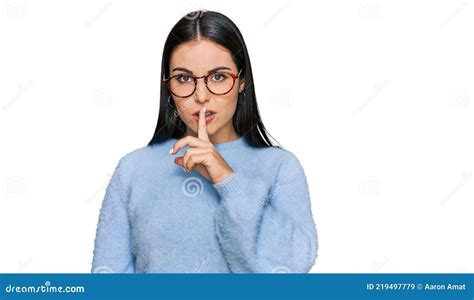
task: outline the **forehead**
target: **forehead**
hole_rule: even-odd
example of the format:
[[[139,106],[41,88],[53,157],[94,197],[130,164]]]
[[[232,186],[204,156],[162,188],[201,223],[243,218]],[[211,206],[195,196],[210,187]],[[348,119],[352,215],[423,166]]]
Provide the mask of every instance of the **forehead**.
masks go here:
[[[183,43],[174,50],[171,56],[170,65],[171,70],[176,67],[182,67],[190,70],[196,73],[204,73],[218,66],[226,66],[235,71],[237,67],[236,66],[229,51],[225,47],[208,40],[202,39],[200,40]]]

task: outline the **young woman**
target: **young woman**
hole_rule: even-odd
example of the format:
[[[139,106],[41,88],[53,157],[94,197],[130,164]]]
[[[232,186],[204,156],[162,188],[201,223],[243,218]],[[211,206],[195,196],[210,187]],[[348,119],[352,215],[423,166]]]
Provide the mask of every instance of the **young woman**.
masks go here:
[[[310,270],[316,259],[318,246],[316,227],[312,216],[307,182],[302,166],[294,154],[272,144],[259,115],[249,55],[241,33],[232,21],[220,13],[200,10],[183,17],[172,29],[165,43],[162,60],[162,77],[160,106],[156,130],[149,144],[128,154],[121,158],[109,183],[100,213],[95,242],[92,272],[183,273],[226,273],[281,272],[304,273]]]

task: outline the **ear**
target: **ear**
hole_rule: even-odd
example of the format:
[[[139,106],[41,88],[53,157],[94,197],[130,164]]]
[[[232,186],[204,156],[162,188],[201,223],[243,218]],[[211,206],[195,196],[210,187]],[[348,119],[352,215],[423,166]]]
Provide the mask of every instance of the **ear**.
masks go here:
[[[242,79],[238,81],[240,82],[239,86],[239,93],[243,92],[245,87],[245,79]]]

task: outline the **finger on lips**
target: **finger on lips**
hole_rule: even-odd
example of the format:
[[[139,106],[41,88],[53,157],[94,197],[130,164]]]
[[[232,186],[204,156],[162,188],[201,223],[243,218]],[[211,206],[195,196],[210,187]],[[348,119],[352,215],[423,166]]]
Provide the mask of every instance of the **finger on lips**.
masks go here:
[[[206,124],[206,115],[205,117],[206,111],[206,107],[203,107],[200,111],[199,115],[198,128],[198,138],[207,141],[209,141]]]
[[[198,128],[198,137],[187,136],[177,141],[170,150],[170,154],[176,154],[179,150],[181,148],[188,145],[196,148],[189,148],[185,153],[183,157],[179,157],[175,158],[175,163],[182,166],[184,171],[189,172],[193,168],[195,164],[200,163],[206,158],[206,153],[210,152],[211,148],[211,145],[207,130],[206,123],[206,108],[202,107],[199,113]]]

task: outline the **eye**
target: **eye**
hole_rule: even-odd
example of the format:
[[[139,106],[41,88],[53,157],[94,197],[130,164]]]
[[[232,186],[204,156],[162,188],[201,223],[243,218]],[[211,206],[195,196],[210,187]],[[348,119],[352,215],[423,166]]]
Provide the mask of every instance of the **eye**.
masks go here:
[[[212,81],[222,81],[226,79],[227,77],[228,76],[224,73],[215,73],[210,76],[210,77]]]
[[[180,75],[174,78],[180,83],[188,83],[193,81],[193,77],[189,75],[183,74],[184,75]]]

